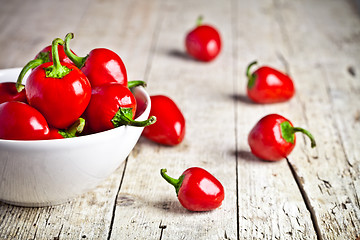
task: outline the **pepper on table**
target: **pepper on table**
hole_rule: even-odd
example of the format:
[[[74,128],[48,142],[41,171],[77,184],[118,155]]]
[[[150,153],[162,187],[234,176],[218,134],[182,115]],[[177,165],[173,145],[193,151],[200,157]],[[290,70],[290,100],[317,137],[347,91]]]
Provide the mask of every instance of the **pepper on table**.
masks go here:
[[[264,160],[271,161],[278,161],[287,157],[291,153],[295,146],[296,142],[296,137],[295,133],[300,132],[308,136],[311,141],[311,146],[312,148],[316,146],[316,143],[314,138],[310,132],[302,128],[298,127],[294,127],[292,123],[289,120],[278,114],[269,114],[264,117],[257,122],[250,132],[248,136],[248,143],[251,149],[251,152],[256,156]]]
[[[161,144],[166,145],[172,146],[180,144],[183,140],[185,136],[185,119],[181,111],[176,104],[172,99],[164,95],[156,95],[150,96],[151,102],[151,106],[150,115],[153,115],[157,117],[157,122],[151,125],[144,128],[142,135],[147,138],[153,141]]]
[[[210,25],[206,25],[202,23],[203,19],[201,15],[197,20],[197,23],[196,27],[187,33],[185,39],[185,45],[187,53],[194,58],[201,61],[209,62],[215,59],[219,54],[221,50],[222,44],[221,38],[218,30],[214,27]]]
[[[250,99],[255,102],[265,104],[270,103],[274,103],[287,101],[292,98],[295,93],[295,88],[292,79],[287,75],[271,67],[265,66],[260,67],[252,73],[250,73],[250,69],[257,64],[257,60],[248,65],[246,75],[248,79],[247,90],[247,94]]]
[[[163,169],[160,170],[161,176],[169,183],[175,187],[176,193],[179,201],[183,207],[191,211],[209,211],[220,207],[225,196],[224,189],[221,183],[214,176],[204,169],[199,167],[192,167],[187,169],[186,169],[178,179],[174,179],[166,174],[167,170]]]

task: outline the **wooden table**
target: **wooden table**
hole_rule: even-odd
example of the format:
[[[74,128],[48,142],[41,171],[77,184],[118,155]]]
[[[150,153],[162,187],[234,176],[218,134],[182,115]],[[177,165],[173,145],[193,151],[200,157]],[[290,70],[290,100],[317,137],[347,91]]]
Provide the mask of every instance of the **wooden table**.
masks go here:
[[[0,0],[0,69],[21,67],[56,37],[64,38],[67,32],[75,32],[72,48],[79,56],[85,56],[92,48],[105,47],[117,52],[125,62],[130,79],[144,79],[148,84],[147,90],[151,95],[162,94],[170,96],[181,109],[187,121],[186,137],[183,143],[175,147],[165,147],[141,138],[123,165],[96,189],[65,204],[38,208],[23,208],[0,203],[0,239],[359,239],[360,235],[360,134],[360,13],[356,2],[349,0],[295,0],[291,1],[279,0],[250,1],[188,0],[80,0],[76,1],[16,0]],[[312,150],[307,138],[298,133],[297,145],[289,159],[271,163],[259,160],[251,154],[247,142],[247,135],[256,122],[268,113],[280,113],[297,125],[308,129],[315,136],[318,146]],[[211,212],[193,213],[182,208],[177,199],[173,188],[160,177],[159,170],[167,167],[169,175],[178,176],[187,168],[193,166],[203,167],[217,177],[225,187],[226,197],[221,207]],[[273,66],[291,75],[296,85],[296,96],[288,102],[268,105],[252,104],[246,97],[246,67],[252,60],[258,60],[260,64]],[[213,24],[220,30],[223,41],[223,50],[217,59],[210,63],[196,62],[184,54],[184,35],[194,24],[200,14],[204,16],[204,21]]]

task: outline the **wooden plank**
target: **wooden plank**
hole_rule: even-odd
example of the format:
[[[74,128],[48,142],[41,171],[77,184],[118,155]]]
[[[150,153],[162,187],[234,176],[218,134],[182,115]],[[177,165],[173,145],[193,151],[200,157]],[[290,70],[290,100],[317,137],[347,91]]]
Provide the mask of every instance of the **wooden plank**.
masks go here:
[[[248,2],[240,1],[235,8],[234,20],[237,24],[235,31],[237,40],[235,47],[237,66],[234,74],[237,78],[237,124],[237,140],[239,187],[239,239],[313,239],[317,238],[310,215],[293,175],[285,159],[278,162],[266,162],[258,159],[251,154],[247,140],[248,134],[253,126],[264,116],[271,113],[278,113],[294,121],[293,111],[297,108],[297,100],[292,98],[289,102],[273,104],[256,104],[249,101],[246,95],[246,88],[247,80],[245,76],[247,65],[254,60],[258,60],[259,66],[268,65],[287,73],[288,68],[286,60],[291,52],[282,24],[279,20],[278,9],[275,1],[254,1]]]
[[[182,110],[187,120],[187,133],[183,143],[175,147],[164,147],[141,138],[125,165],[121,166],[110,178],[94,190],[63,205],[40,208],[22,208],[0,203],[0,239],[223,239],[357,239],[360,235],[360,159],[359,139],[360,121],[360,78],[359,13],[351,1],[270,0],[260,1],[206,1],[114,0],[48,1],[39,0],[23,1],[1,1],[0,16],[0,48],[4,57],[0,59],[0,68],[17,67],[22,66],[55,37],[64,37],[67,32],[75,32],[72,48],[82,57],[95,47],[107,47],[119,53],[127,67],[129,79],[144,79],[148,81],[150,94],[166,94],[173,98]],[[312,131],[318,143],[317,149],[310,149],[308,139],[299,134],[296,148],[287,161],[272,163],[260,161],[251,155],[247,143],[247,134],[259,118],[272,111],[283,114],[295,124]],[[170,175],[176,177],[190,166],[200,166],[214,174],[225,185],[226,197],[222,206],[214,211],[203,213],[192,213],[182,208],[176,198],[173,188],[160,177],[159,170],[165,167]],[[244,74],[247,64],[256,58],[260,64],[269,64],[291,74],[297,87],[297,95],[290,102],[271,105],[250,104],[245,95],[246,80]],[[213,23],[221,30],[225,45],[220,56],[213,62],[206,64],[190,60],[184,53],[184,34],[193,26],[199,13],[205,16],[205,22]]]
[[[105,2],[93,1],[85,6],[71,4],[78,13],[82,13],[78,19],[70,18],[74,20],[73,24],[75,28],[67,28],[65,24],[52,32],[43,32],[37,38],[34,34],[29,37],[17,33],[15,27],[11,29],[11,36],[22,37],[27,40],[23,44],[25,49],[32,49],[31,56],[35,53],[31,46],[32,37],[39,40],[38,44],[40,47],[49,36],[63,32],[62,37],[70,30],[75,32],[75,38],[72,43],[72,47],[79,55],[84,54],[96,47],[107,47],[117,52],[122,56],[127,68],[130,78],[136,78],[143,79],[148,59],[147,55],[150,51],[150,42],[146,41],[147,37],[152,35],[155,25],[156,15],[150,13],[157,1],[147,1],[144,6],[141,1],[109,1]],[[2,220],[0,224],[0,238],[33,239],[85,239],[107,239],[111,227],[114,205],[124,169],[124,164],[100,186],[87,194],[66,204],[47,208],[24,208],[14,207],[4,204],[0,205],[0,215]],[[46,28],[49,23],[60,23],[58,17],[64,16],[66,8],[59,8],[53,19],[48,22],[36,20],[36,11],[28,12],[28,17],[38,23],[32,27],[33,31],[42,27]],[[14,46],[23,42],[1,39],[3,46],[9,46],[8,51],[13,51],[20,55],[19,49]],[[2,58],[1,67],[14,67],[27,59],[23,56],[19,59],[14,59],[12,66]],[[19,6],[20,10],[12,13],[14,18],[22,19],[21,14],[32,8],[28,6]],[[96,23],[101,23],[101,35],[93,28]],[[13,27],[19,25],[14,19]],[[44,3],[46,7],[51,3]],[[143,14],[139,14],[142,7]],[[143,25],[137,23],[144,21]],[[31,26],[27,26],[29,32]],[[36,4],[42,5],[41,1]],[[110,22],[108,16],[112,17]]]
[[[295,158],[291,158],[291,163],[300,181],[310,208],[319,239],[356,239],[360,234],[359,177],[359,149],[355,144],[360,139],[352,133],[360,131],[356,118],[356,113],[360,106],[358,95],[359,91],[359,84],[358,77],[348,73],[349,66],[358,66],[360,49],[357,36],[360,29],[358,14],[346,1],[339,2],[335,1],[295,1],[290,4],[286,2],[280,3],[281,13],[291,43],[293,48],[293,54],[289,59],[291,71],[301,84],[298,84],[298,95],[299,107],[305,111],[293,112],[299,114],[296,118],[300,124],[309,128],[316,137],[319,146],[314,150],[305,147],[297,148],[294,153]],[[299,138],[299,145],[304,146],[304,138]]]
[[[87,12],[80,22],[74,38],[72,41],[74,49],[79,50],[79,55],[84,56],[90,52],[93,48],[99,48],[103,47],[115,51],[123,60],[127,70],[129,80],[144,80],[145,73],[149,63],[149,57],[151,53],[151,43],[156,25],[158,2],[157,0],[145,1],[138,0],[134,1],[128,0],[116,1],[109,0],[105,1],[96,1],[91,5],[87,7]]]
[[[225,1],[220,4],[216,1],[162,1],[162,10],[154,54],[149,72],[148,85],[148,90],[152,95],[163,94],[172,98],[182,110],[187,122],[185,141],[175,147],[167,147],[155,144],[145,139],[141,139],[135,151],[129,158],[123,183],[119,194],[112,234],[112,239],[146,239],[237,239],[236,180],[236,158],[234,152],[235,145],[234,126],[234,103],[229,93],[233,89],[232,69],[231,34],[231,23],[230,19],[231,1]],[[160,168],[168,168],[168,174],[178,178],[187,167],[196,166],[205,168],[219,179],[225,187],[226,195],[223,205],[214,211],[203,213],[192,213],[183,208],[178,201],[173,188],[160,177]],[[184,53],[184,40],[186,32],[193,27],[199,14],[203,14],[205,22],[212,23],[220,29],[224,42],[224,49],[220,56],[213,62],[206,64],[189,59]]]
[[[0,44],[3,56],[7,56],[0,59],[0,69],[15,67],[22,67],[29,61],[34,58],[36,54],[46,46],[51,44],[52,40],[57,37],[64,38],[67,32],[73,31],[77,28],[77,24],[85,14],[87,6],[91,0],[69,1],[47,1],[42,0],[16,1],[2,1],[1,4],[1,25]],[[3,2],[5,7],[3,9]]]

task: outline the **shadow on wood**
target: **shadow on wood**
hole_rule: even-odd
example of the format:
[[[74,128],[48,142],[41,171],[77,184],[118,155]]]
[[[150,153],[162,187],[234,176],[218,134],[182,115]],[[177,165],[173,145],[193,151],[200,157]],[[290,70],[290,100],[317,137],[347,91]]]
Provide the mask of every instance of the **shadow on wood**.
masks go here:
[[[179,58],[190,61],[198,61],[188,55],[185,51],[181,51],[177,49],[170,49],[168,52],[168,54],[169,56]]]

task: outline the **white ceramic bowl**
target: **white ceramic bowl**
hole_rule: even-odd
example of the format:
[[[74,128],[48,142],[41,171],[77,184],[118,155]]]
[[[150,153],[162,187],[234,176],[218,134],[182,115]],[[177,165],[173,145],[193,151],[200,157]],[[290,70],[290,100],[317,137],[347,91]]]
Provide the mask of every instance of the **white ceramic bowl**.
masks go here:
[[[114,129],[90,135],[66,139],[28,141],[0,140],[0,201],[21,206],[44,206],[62,203],[94,188],[98,185],[119,167],[129,154],[137,142],[142,132],[143,128],[139,127],[123,126]],[[134,93],[138,103],[139,109],[144,109],[135,120],[146,120],[149,116],[151,104],[149,96],[143,87],[136,87]],[[16,81],[20,68],[0,70],[0,82],[11,81]]]

